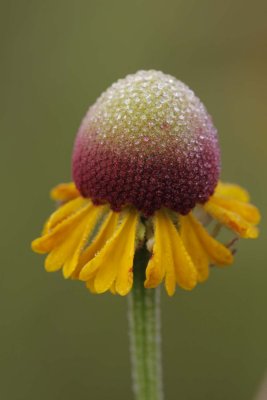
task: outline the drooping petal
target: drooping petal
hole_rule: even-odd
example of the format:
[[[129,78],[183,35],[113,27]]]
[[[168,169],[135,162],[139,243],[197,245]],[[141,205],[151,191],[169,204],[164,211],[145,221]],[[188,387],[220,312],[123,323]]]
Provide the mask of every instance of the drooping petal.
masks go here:
[[[197,219],[196,219],[191,212],[187,217],[181,217],[183,221],[187,221],[191,228],[194,232],[202,248],[205,252],[212,263],[222,266],[226,265],[230,265],[233,261],[233,256],[231,251],[226,247],[218,241],[211,236]],[[190,253],[191,255],[191,250]]]
[[[57,271],[57,270],[61,269],[68,258],[70,258],[73,253],[77,244],[77,228],[79,227],[79,223],[74,227],[74,231],[73,231],[68,235],[66,235],[65,239],[61,243],[57,245],[50,251],[45,260],[45,267],[46,271],[51,272]]]
[[[230,198],[228,199],[215,195],[211,197],[213,202],[221,207],[238,214],[248,222],[255,225],[259,223],[260,219],[260,214],[258,210],[254,205],[234,199]]]
[[[80,231],[79,236],[77,231],[77,241],[75,249],[73,253],[70,258],[68,258],[64,264],[63,269],[63,274],[65,278],[69,277],[73,274],[77,267],[80,255],[87,241],[95,226],[97,221],[103,212],[105,208],[102,206],[95,206],[84,221],[81,222],[81,226],[79,227]]]
[[[193,228],[189,216],[180,216],[180,230],[181,238],[197,270],[198,274],[198,282],[204,282],[208,278],[209,274],[209,258],[204,248],[201,244],[194,229]]]
[[[195,266],[190,256],[185,247],[180,235],[177,230],[170,218],[167,218],[167,228],[168,232],[171,242],[174,264],[176,277],[176,281],[179,286],[187,290],[192,290],[196,286],[197,282],[197,271]]]
[[[47,271],[54,271],[59,269],[63,266],[63,274],[66,279],[71,276],[77,268],[79,257],[83,248],[97,221],[103,211],[104,206],[94,206],[84,217],[75,224],[73,224],[72,229],[66,235],[64,240],[54,247],[47,257],[45,263],[45,267]]]
[[[53,188],[50,193],[50,196],[53,200],[63,202],[69,201],[81,195],[73,182],[69,182],[71,183],[66,183],[60,184]]]
[[[155,288],[161,283],[166,272],[164,261],[165,254],[168,259],[172,256],[170,255],[170,249],[167,247],[165,250],[164,245],[166,236],[165,233],[164,219],[164,215],[157,210],[153,219],[154,229],[154,241],[151,258],[148,263],[146,270],[146,274],[145,287],[148,288]],[[168,251],[169,253],[167,256],[166,251]]]
[[[121,295],[126,295],[131,288],[133,279],[133,261],[135,246],[135,238],[138,219],[138,212],[134,210],[130,210],[129,212],[125,212],[119,226],[111,238],[107,241],[102,249],[97,253],[95,257],[86,264],[82,269],[80,275],[81,280],[87,281],[94,277],[94,288],[97,293],[102,293],[110,289],[115,281],[116,292]]]
[[[81,220],[77,225],[74,225],[71,231],[66,235],[64,240],[59,244],[54,247],[50,252],[46,258],[45,263],[45,268],[48,272],[52,272],[58,270],[64,266],[63,271],[66,270],[66,265],[70,265],[71,261],[77,258],[77,253],[79,253],[80,246],[79,245],[80,240],[84,241],[85,221]],[[67,277],[66,271],[63,276]],[[75,268],[71,269],[74,270]]]
[[[94,277],[90,278],[87,282],[86,280],[86,286],[91,292],[91,293],[95,294],[97,293],[94,286]]]
[[[61,222],[79,210],[84,206],[89,204],[91,201],[82,197],[78,197],[68,202],[57,209],[57,210],[53,212],[47,221],[45,225],[45,230],[44,228],[43,234],[47,233],[54,228],[57,224]]]
[[[110,210],[105,220],[102,224],[96,236],[93,241],[84,251],[81,255],[79,263],[80,270],[103,248],[105,244],[112,236],[118,224],[119,217],[119,213],[114,211]]]
[[[150,288],[157,287],[164,277],[165,279],[165,287],[167,292],[171,297],[174,293],[176,288],[176,282],[175,269],[171,244],[170,238],[168,232],[167,219],[167,215],[162,211],[157,211],[154,218],[155,240],[152,252],[152,255],[147,266],[146,271],[146,276],[145,287]]]
[[[211,216],[230,229],[234,231],[242,237],[245,238],[258,238],[258,230],[256,227],[246,220],[236,212],[234,212],[222,207],[215,202],[214,202],[212,196],[209,201],[203,205],[204,208]]]
[[[91,202],[87,202],[83,208],[78,209],[75,213],[64,219],[60,222],[50,231],[44,235],[39,238],[35,239],[32,243],[32,249],[36,252],[41,253],[45,253],[49,252],[63,241],[69,233],[72,228],[79,223],[79,222],[86,214],[90,208],[94,207]]]
[[[115,285],[116,287],[116,282],[114,281],[110,288],[110,292],[114,295],[116,295],[117,294],[116,289]]]
[[[238,185],[234,184],[228,183],[219,182],[215,190],[215,195],[221,196],[223,197],[235,199],[244,202],[249,202],[250,198],[248,192],[244,189]]]
[[[119,265],[118,271],[115,282],[115,290],[118,294],[123,296],[129,293],[132,287],[133,281],[133,264],[135,248],[136,231],[137,229],[139,215],[136,211],[132,213],[131,219],[128,223],[128,227],[124,231],[125,238],[124,236],[125,243],[121,245],[121,251],[126,252],[124,256],[124,260],[121,261]]]
[[[148,264],[146,271],[146,276],[145,287],[152,288],[158,286],[165,276],[165,286],[169,295],[173,295],[175,290],[176,283],[185,289],[190,290],[197,284],[197,272],[176,228],[167,213],[163,211],[157,211],[154,218],[155,236],[155,243],[154,243],[152,256]]]

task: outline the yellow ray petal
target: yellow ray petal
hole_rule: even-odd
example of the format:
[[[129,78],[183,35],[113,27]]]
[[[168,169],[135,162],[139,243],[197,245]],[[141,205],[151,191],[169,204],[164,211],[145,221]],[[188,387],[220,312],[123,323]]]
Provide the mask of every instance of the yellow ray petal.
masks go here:
[[[165,276],[165,286],[168,294],[170,295],[174,294],[176,283],[185,289],[190,290],[197,284],[197,272],[189,255],[186,250],[178,232],[168,215],[163,211],[158,211],[155,215],[154,219],[155,233],[155,242],[153,248],[153,254],[148,264],[146,271],[146,276],[145,287],[150,288],[157,287]]]
[[[234,184],[219,182],[215,190],[215,195],[231,198],[244,202],[249,202],[250,198],[248,192],[244,189],[238,185]]]
[[[192,225],[189,216],[180,216],[180,230],[181,238],[197,270],[198,274],[198,282],[202,282],[208,279],[209,273],[209,264],[210,264],[208,255],[204,248],[200,242]]]
[[[86,265],[104,246],[108,239],[110,239],[114,232],[118,224],[119,217],[119,213],[110,210],[105,220],[102,224],[96,236],[93,241],[84,251],[81,255],[79,263],[79,270]],[[84,272],[87,270],[85,268]]]
[[[69,263],[73,256],[76,252],[80,238],[83,237],[84,223],[83,219],[82,221],[73,227],[73,228],[66,236],[64,240],[53,248],[46,258],[45,263],[45,268],[48,272],[52,272],[58,270],[63,267],[67,263]]]
[[[33,251],[40,253],[46,253],[51,251],[55,247],[63,241],[70,230],[74,228],[84,216],[90,208],[96,207],[89,202],[84,207],[80,209],[75,213],[66,218],[62,221],[56,225],[54,229],[43,236],[34,240],[32,243],[32,247]]]
[[[224,198],[214,195],[211,199],[213,202],[221,207],[231,211],[239,215],[243,218],[248,222],[252,224],[258,224],[260,220],[260,215],[259,211],[254,205],[247,203],[234,199],[228,199]]]
[[[47,221],[45,225],[45,230],[44,228],[43,234],[47,233],[55,227],[56,225],[64,220],[84,206],[90,203],[91,203],[91,201],[82,197],[79,197],[73,200],[72,200],[58,208],[57,210],[53,212]]]
[[[161,230],[162,238],[161,245],[162,249],[161,253],[163,256],[162,262],[162,266],[164,266],[165,272],[165,287],[167,292],[170,297],[175,293],[176,285],[175,262],[173,256],[172,241],[171,243],[170,233],[168,229],[168,225],[170,221],[166,213],[162,211],[158,211],[156,215],[156,219],[159,219],[159,225]]]
[[[121,245],[121,250],[125,252],[124,259],[117,265],[119,266],[117,275],[115,281],[115,289],[116,293],[122,296],[128,294],[132,287],[133,281],[133,263],[135,250],[136,234],[139,217],[139,213],[135,211],[131,211],[131,221],[129,217],[128,227],[125,228],[124,233],[124,239],[125,243]],[[97,283],[97,277],[96,278],[96,285]],[[109,288],[112,289],[112,286]]]
[[[197,282],[197,278],[198,274],[193,262],[184,245],[180,235],[169,217],[167,220],[167,229],[171,242],[174,264],[176,277],[176,281],[179,286],[187,290],[191,290],[196,286]]]
[[[96,289],[95,291],[94,283],[95,277],[93,277],[87,281],[86,282],[86,287],[92,292],[90,293],[96,294]]]
[[[73,199],[80,196],[80,194],[78,190],[73,182],[69,182],[71,183],[66,183],[60,184],[55,187],[51,190],[50,195],[51,198],[56,201],[65,202]]]
[[[204,208],[211,216],[230,229],[234,231],[242,237],[245,238],[254,238],[258,237],[258,229],[248,222],[243,218],[239,215],[216,204],[211,198],[208,202],[203,205]]]
[[[54,271],[59,269],[63,266],[63,274],[66,279],[71,276],[75,270],[77,266],[80,254],[87,240],[95,225],[97,220],[100,216],[103,211],[103,207],[95,206],[84,216],[82,220],[80,220],[66,236],[64,240],[54,248],[47,257],[45,263],[45,267],[47,271]]]
[[[153,219],[154,229],[154,242],[151,257],[148,263],[146,270],[146,279],[144,284],[146,288],[155,288],[161,283],[166,272],[165,268],[164,259],[165,253],[166,250],[171,252],[168,248],[165,250],[164,247],[165,240],[164,223],[164,215],[158,211],[155,215]],[[169,260],[170,255],[166,256]]]
[[[86,248],[81,256],[78,267],[80,271],[79,274],[79,279],[86,281],[92,278],[95,274],[100,265],[97,263],[91,263],[91,262],[105,246],[108,241],[112,238],[119,221],[120,213],[110,211],[107,216],[93,242]]]
[[[217,265],[228,265],[232,264],[233,260],[233,256],[231,251],[226,247],[218,241],[211,236],[209,234],[199,221],[194,217],[192,213],[187,217],[200,242],[209,257],[211,262]]]
[[[107,241],[105,245],[92,260],[87,263],[80,273],[80,279],[86,281],[95,275],[94,283],[94,287],[97,293],[102,293],[110,289],[114,281],[116,281],[116,292],[122,295],[127,294],[132,285],[132,272],[134,252],[135,236],[138,219],[138,213],[132,210],[123,214],[122,221],[112,237]]]
[[[73,274],[77,267],[80,255],[85,245],[97,222],[104,210],[105,206],[95,206],[90,212],[84,221],[81,222],[80,235],[77,239],[75,250],[70,258],[68,258],[63,267],[63,274],[65,278],[69,277]]]
[[[165,267],[166,271],[165,278],[165,283],[164,281],[166,291],[169,296],[173,296],[175,292],[176,288],[176,279],[175,262],[170,239],[168,235],[168,231],[166,231],[166,238],[167,238],[165,246],[166,251],[165,254]]]
[[[116,289],[116,282],[114,281],[110,288],[110,292],[114,295],[116,295],[117,294]]]

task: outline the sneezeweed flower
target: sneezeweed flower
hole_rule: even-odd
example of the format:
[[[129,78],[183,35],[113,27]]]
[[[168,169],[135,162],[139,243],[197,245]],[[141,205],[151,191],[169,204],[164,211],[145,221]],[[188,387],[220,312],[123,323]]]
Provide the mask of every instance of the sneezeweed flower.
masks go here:
[[[141,71],[112,85],[89,109],[78,132],[74,147],[72,164],[73,182],[59,185],[52,190],[51,197],[58,202],[58,207],[45,224],[42,235],[32,243],[33,250],[40,253],[48,253],[45,262],[46,271],[62,270],[65,278],[74,278],[85,282],[88,289],[94,293],[112,292],[123,296],[129,293],[129,328],[131,345],[134,386],[136,400],[163,400],[160,360],[158,301],[159,290],[153,290],[164,281],[167,294],[173,295],[177,285],[188,291],[207,279],[212,265],[224,267],[233,263],[234,244],[238,237],[254,238],[258,236],[257,224],[260,218],[257,208],[250,204],[248,193],[237,185],[220,182],[220,152],[215,127],[203,104],[186,85],[172,77],[156,71]],[[218,240],[217,234],[223,225],[235,234],[226,245]]]
[[[257,224],[260,218],[257,208],[250,203],[248,193],[237,185],[220,182],[220,153],[216,129],[204,105],[186,85],[172,77],[156,71],[141,71],[117,82],[102,94],[86,115],[78,132],[74,147],[72,165],[74,183],[62,184],[52,190],[52,198],[58,202],[59,206],[46,223],[41,237],[32,242],[33,251],[48,254],[44,264],[47,271],[55,271],[62,268],[64,277],[81,279],[94,294],[109,291],[115,294],[127,295],[133,286],[135,252],[143,247],[151,254],[146,268],[144,288],[155,288],[164,281],[167,293],[173,295],[177,285],[189,291],[208,278],[211,265],[227,266],[233,263],[233,241],[226,245],[218,241],[215,236],[218,227],[224,226],[233,232],[235,237],[254,238],[258,236]],[[216,228],[211,226],[216,221]]]

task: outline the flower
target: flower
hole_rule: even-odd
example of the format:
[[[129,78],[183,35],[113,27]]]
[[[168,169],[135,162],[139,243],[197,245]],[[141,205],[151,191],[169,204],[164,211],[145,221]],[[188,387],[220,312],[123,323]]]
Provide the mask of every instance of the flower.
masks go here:
[[[191,90],[181,82],[170,76],[157,71],[141,71],[117,82],[104,92],[89,110],[80,127],[74,146],[72,166],[74,183],[62,184],[53,189],[51,195],[60,205],[46,223],[41,237],[32,242],[33,251],[48,254],[44,263],[47,271],[63,270],[64,278],[75,278],[85,282],[87,287],[94,293],[110,292],[125,296],[132,288],[134,269],[134,257],[136,250],[145,247],[151,254],[146,270],[145,288],[155,288],[164,280],[167,293],[173,296],[177,284],[188,291],[208,278],[211,265],[228,266],[233,262],[233,245],[237,237],[254,238],[258,236],[257,224],[260,218],[257,208],[249,203],[249,194],[237,185],[219,182],[220,154],[216,130],[204,106]],[[215,238],[221,225],[234,232],[234,237],[228,245],[223,244]],[[212,232],[213,221],[217,222]]]

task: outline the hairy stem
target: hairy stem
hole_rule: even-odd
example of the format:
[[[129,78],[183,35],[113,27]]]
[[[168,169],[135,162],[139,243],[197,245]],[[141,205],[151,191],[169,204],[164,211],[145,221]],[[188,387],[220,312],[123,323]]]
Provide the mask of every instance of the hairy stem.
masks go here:
[[[129,297],[128,309],[129,321],[130,346],[132,367],[133,389],[134,390],[135,400],[163,400],[162,379],[161,354],[160,314],[160,289],[144,289],[145,269],[147,262],[147,256],[146,252],[142,250],[136,254],[134,268],[134,282],[133,289]]]

